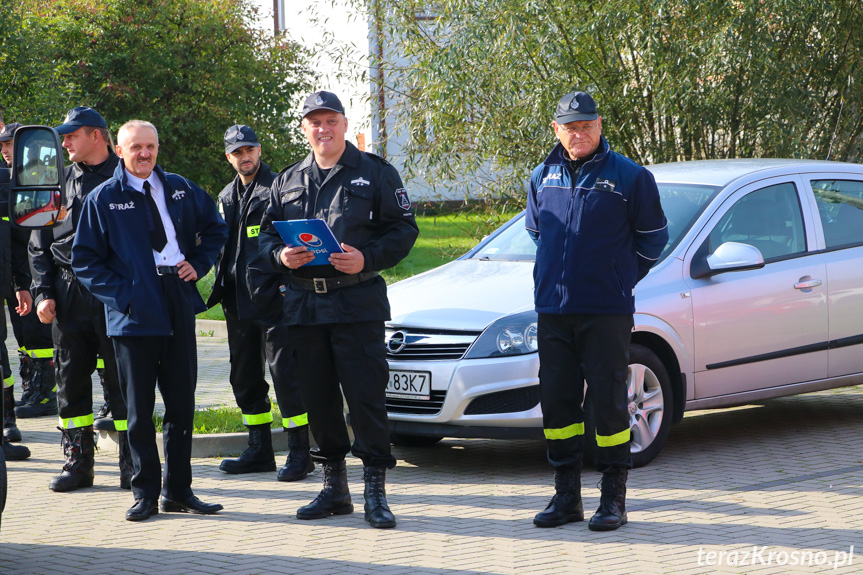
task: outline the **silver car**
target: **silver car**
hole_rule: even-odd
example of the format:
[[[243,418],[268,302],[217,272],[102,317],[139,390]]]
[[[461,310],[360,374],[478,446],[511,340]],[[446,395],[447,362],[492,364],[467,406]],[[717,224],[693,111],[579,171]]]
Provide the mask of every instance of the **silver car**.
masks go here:
[[[684,411],[733,406],[770,398],[863,383],[863,166],[843,163],[793,160],[719,160],[662,164],[649,167],[656,179],[669,225],[669,241],[656,267],[637,285],[629,383],[633,459],[636,467],[650,462],[661,450],[673,423],[681,421]],[[386,327],[390,375],[386,398],[393,440],[396,444],[431,445],[444,437],[543,438],[538,383],[538,360],[532,272],[536,250],[519,215],[456,261],[394,284],[389,290],[393,318]],[[592,421],[589,397],[585,407],[588,430]]]

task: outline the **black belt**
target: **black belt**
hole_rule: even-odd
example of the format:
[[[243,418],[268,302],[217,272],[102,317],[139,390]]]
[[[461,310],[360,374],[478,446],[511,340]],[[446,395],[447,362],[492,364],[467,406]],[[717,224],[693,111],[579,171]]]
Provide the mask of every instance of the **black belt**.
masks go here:
[[[319,293],[327,293],[328,291],[356,284],[370,279],[378,275],[377,272],[362,272],[357,274],[342,276],[331,278],[305,278],[292,276],[292,283],[299,287]]]
[[[156,266],[156,271],[157,275],[162,276],[177,276],[179,273],[179,268],[176,266]]]
[[[72,270],[66,268],[60,267],[60,276],[65,280],[70,282],[78,280]]]

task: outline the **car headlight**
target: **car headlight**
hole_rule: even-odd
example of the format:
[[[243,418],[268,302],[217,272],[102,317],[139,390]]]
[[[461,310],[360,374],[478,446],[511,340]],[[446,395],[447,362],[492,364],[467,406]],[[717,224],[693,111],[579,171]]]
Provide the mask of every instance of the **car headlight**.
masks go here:
[[[465,355],[465,359],[472,359],[522,355],[536,352],[538,348],[537,331],[537,314],[533,311],[528,311],[500,318],[487,327],[474,343]]]

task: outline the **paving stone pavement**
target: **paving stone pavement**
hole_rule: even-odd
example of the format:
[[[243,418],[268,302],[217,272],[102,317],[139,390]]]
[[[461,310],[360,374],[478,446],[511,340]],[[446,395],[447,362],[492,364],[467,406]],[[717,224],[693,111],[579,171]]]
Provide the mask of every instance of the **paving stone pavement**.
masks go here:
[[[132,504],[131,493],[120,489],[115,455],[97,454],[95,487],[64,494],[51,492],[46,486],[62,465],[55,417],[19,420],[25,443],[34,453],[28,461],[8,463],[9,495],[0,533],[0,574],[138,573],[205,574],[297,574],[372,573],[378,574],[709,573],[863,573],[863,386],[770,401],[731,410],[692,413],[673,429],[665,451],[648,467],[631,472],[628,488],[629,523],[616,532],[593,533],[581,522],[547,530],[532,526],[533,515],[545,507],[552,493],[552,473],[545,460],[542,441],[445,440],[432,448],[393,448],[399,464],[388,475],[388,498],[399,525],[393,530],[373,530],[362,520],[362,464],[354,458],[347,459],[356,513],[315,521],[297,521],[294,510],[312,500],[320,488],[320,472],[300,483],[278,483],[272,472],[230,477],[218,471],[219,459],[193,459],[194,490],[203,500],[222,503],[226,510],[212,517],[162,513],[141,524],[124,521],[124,511]],[[225,339],[213,336],[198,338],[200,362],[198,405],[231,401]],[[583,477],[585,509],[589,516],[598,504],[597,473],[587,470]]]

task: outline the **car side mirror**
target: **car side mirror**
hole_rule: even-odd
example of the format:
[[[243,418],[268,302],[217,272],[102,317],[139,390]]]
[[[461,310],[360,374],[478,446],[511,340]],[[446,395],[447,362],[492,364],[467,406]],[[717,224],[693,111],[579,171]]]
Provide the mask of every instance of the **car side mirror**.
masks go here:
[[[697,279],[722,273],[736,271],[743,271],[763,268],[765,264],[763,256],[757,248],[751,245],[737,242],[724,242],[712,254],[700,259],[697,265],[693,261],[692,278]]]
[[[11,186],[9,199],[10,209],[9,217],[15,226],[30,229],[50,228],[65,217],[63,152],[59,136],[53,128],[42,126],[23,126],[16,130],[13,140],[13,163],[10,181]]]

